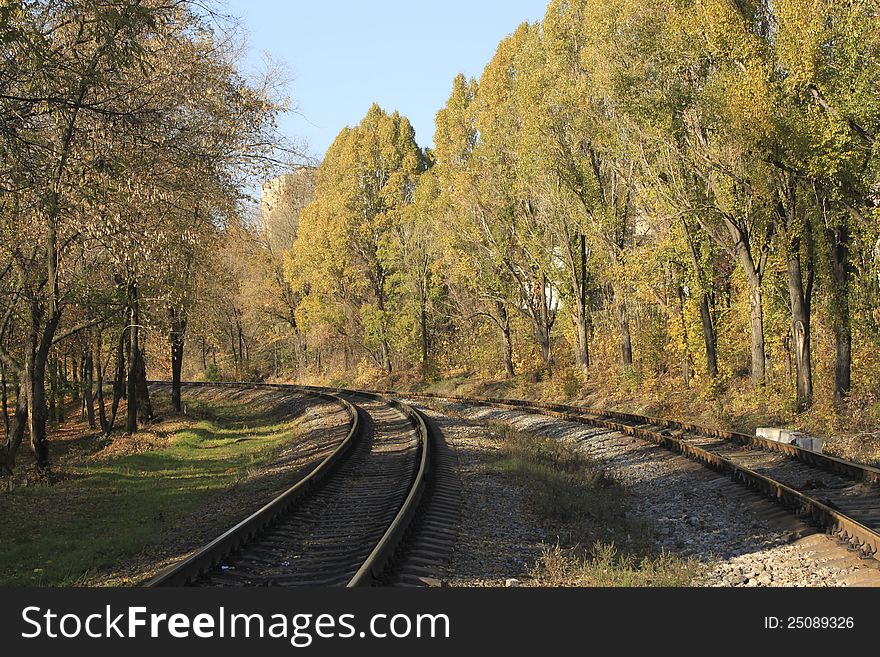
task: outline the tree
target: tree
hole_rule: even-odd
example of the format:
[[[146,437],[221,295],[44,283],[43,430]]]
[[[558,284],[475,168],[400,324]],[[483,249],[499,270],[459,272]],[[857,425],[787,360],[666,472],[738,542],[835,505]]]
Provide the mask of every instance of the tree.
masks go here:
[[[422,370],[426,372],[429,368],[432,337],[431,328],[437,308],[435,302],[442,293],[442,285],[435,269],[440,250],[432,238],[437,229],[437,218],[442,215],[439,184],[432,170],[420,175],[414,194],[413,202],[405,208],[397,225],[397,233],[394,240],[389,244],[391,258],[396,263],[395,270],[401,295],[408,301],[400,314],[405,327],[413,316],[418,332],[418,352]]]
[[[0,344],[0,359],[15,372],[19,383],[17,424],[3,443],[3,462],[10,471],[26,429],[39,467],[48,465],[46,430],[49,404],[55,400],[57,353],[62,349],[77,348],[76,363],[92,363],[81,375],[90,381],[97,361],[99,415],[109,433],[127,380],[127,427],[130,432],[151,415],[143,352],[143,330],[155,317],[154,301],[171,320],[172,361],[180,362],[186,325],[184,293],[191,268],[198,265],[199,250],[233,210],[249,177],[265,168],[262,163],[271,153],[273,116],[280,108],[262,89],[250,86],[236,72],[229,50],[218,44],[200,6],[137,0],[54,0],[49,2],[7,3],[0,12],[7,55],[0,73],[0,142],[3,156],[0,183],[5,192],[0,200],[1,253],[5,264],[2,331],[16,330],[17,341]],[[119,329],[113,411],[105,425],[101,384],[105,363],[91,351],[92,337],[83,337],[74,348],[71,338],[94,328],[96,348],[102,346],[105,327],[113,326],[123,313],[127,319]],[[47,367],[52,363],[51,400],[46,397]],[[63,380],[67,367],[65,358],[60,373]]]
[[[386,373],[392,370],[392,350],[390,327],[398,300],[393,278],[393,263],[389,255],[389,245],[397,231],[404,208],[412,202],[418,175],[426,168],[425,156],[415,141],[414,131],[408,120],[397,113],[389,114],[374,104],[358,127],[344,129],[334,142],[319,170],[314,199],[303,212],[298,239],[293,248],[288,271],[293,288],[306,297],[297,315],[305,326],[330,323],[336,333],[358,343]]]
[[[11,249],[12,260],[18,273],[19,293],[28,306],[26,348],[21,362],[7,352],[0,354],[19,374],[19,403],[27,407],[27,428],[37,464],[44,466],[49,462],[46,441],[46,366],[52,345],[81,328],[72,326],[63,333],[58,332],[69,292],[65,261],[77,248],[82,225],[78,192],[96,164],[95,144],[102,143],[107,124],[130,125],[148,114],[144,108],[118,106],[132,88],[124,73],[145,65],[143,44],[169,15],[169,9],[140,2],[97,3],[91,0],[71,0],[46,4],[17,5],[3,13],[11,32],[9,65],[3,67],[2,82],[4,161],[9,162],[3,186],[20,192],[11,209],[2,216],[15,222],[14,232],[27,241]],[[5,445],[5,462],[11,470],[23,426],[15,428],[16,437]],[[16,306],[9,306],[6,315],[11,316]]]
[[[490,230],[485,208],[479,195],[480,172],[475,154],[478,142],[477,112],[479,83],[458,74],[453,83],[453,89],[445,107],[437,113],[434,156],[436,161],[433,171],[440,187],[439,219],[436,223],[443,246],[443,261],[444,276],[456,293],[450,296],[450,303],[458,320],[465,323],[476,317],[486,318],[498,327],[503,340],[503,365],[506,376],[513,377],[515,373],[510,312],[514,284],[501,257],[495,257],[483,236]],[[498,243],[489,239],[488,244]]]

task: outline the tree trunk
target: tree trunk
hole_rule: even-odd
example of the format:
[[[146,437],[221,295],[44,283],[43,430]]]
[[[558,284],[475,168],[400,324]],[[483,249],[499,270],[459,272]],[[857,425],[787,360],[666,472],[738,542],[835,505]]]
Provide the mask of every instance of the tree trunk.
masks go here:
[[[65,403],[68,382],[67,373],[67,359],[66,354],[61,361],[55,359],[56,372],[57,398],[57,409],[56,420],[59,424],[63,422],[65,418]]]
[[[851,390],[852,334],[850,323],[835,326],[835,383],[834,398],[835,404],[840,405]]]
[[[19,385],[17,395],[16,406],[11,433],[7,435],[0,451],[0,462],[9,475],[14,471],[16,455],[23,440],[24,434],[28,424],[28,402],[25,381],[22,381]]]
[[[852,333],[849,297],[850,266],[849,261],[849,229],[843,224],[826,232],[826,242],[830,257],[832,285],[832,318],[835,346],[835,368],[834,401],[838,406],[851,391]]]
[[[797,410],[801,412],[808,409],[812,403],[813,393],[811,359],[810,324],[810,305],[809,290],[811,286],[808,282],[806,290],[803,281],[800,259],[796,253],[792,253],[789,257],[787,265],[789,294],[791,302],[791,311],[792,341],[794,350],[796,370]]]
[[[512,379],[516,374],[513,358],[513,348],[512,335],[509,312],[503,302],[496,302],[496,306],[499,319],[499,323],[504,341],[504,360],[505,376]]]
[[[245,347],[243,330],[243,326],[240,318],[236,318],[237,328],[237,337],[239,348],[239,355],[242,366],[240,378],[244,378],[244,371],[247,360],[245,352]]]
[[[52,359],[49,363],[49,389],[47,405],[48,420],[58,422],[57,400],[58,394],[58,366],[57,359]]]
[[[104,384],[104,368],[102,350],[102,337],[99,331],[95,343],[95,370],[96,392],[96,398],[98,409],[98,417],[102,433],[107,434],[108,421],[106,413],[105,401],[103,388]]]
[[[171,398],[173,411],[178,414],[182,412],[181,397],[181,380],[185,341],[186,319],[173,306],[169,306],[168,311],[171,328],[169,334],[169,339],[171,354],[172,378],[172,385]]]
[[[236,345],[235,325],[230,319],[229,328],[229,333],[231,341],[231,346],[235,371],[235,375],[237,379],[241,380],[241,372],[239,354]]]
[[[732,218],[726,217],[724,222],[729,237],[729,241],[700,217],[696,216],[698,221],[709,236],[722,247],[730,249],[739,263],[747,281],[749,293],[751,345],[750,352],[752,383],[754,387],[763,387],[766,382],[766,355],[763,324],[763,302],[762,281],[768,253],[766,246],[757,265],[751,253],[750,235],[746,229]]]
[[[137,388],[139,343],[139,312],[138,289],[136,284],[131,284],[129,288],[130,309],[129,342],[130,346],[129,350],[127,392],[127,403],[126,432],[135,433],[138,427],[138,392]]]
[[[383,336],[381,343],[381,362],[384,371],[388,374],[392,373],[391,353],[390,346],[387,339]]]
[[[701,287],[700,311],[703,336],[705,347],[707,373],[714,379],[718,377],[717,344],[717,337],[711,311],[710,297],[708,293],[709,288],[702,271],[696,243],[686,220],[683,216],[681,220],[686,236],[693,268]]]
[[[152,421],[154,417],[152,405],[150,397],[146,374],[145,362],[143,349],[138,348],[136,363],[137,372],[136,379],[136,388],[138,400],[138,419],[142,424],[146,424]]]
[[[420,326],[421,348],[421,361],[423,372],[425,371],[428,365],[428,354],[429,350],[428,337],[428,330],[427,305],[425,295],[423,292],[420,296]]]
[[[46,323],[41,333],[39,327],[43,312],[39,303],[35,301],[31,307],[31,319],[30,342],[25,361],[24,384],[27,390],[28,429],[31,447],[38,468],[48,467],[48,452],[46,426],[48,417],[47,413],[45,381],[46,377],[46,367],[55,332],[61,315],[55,312]]]
[[[8,409],[8,399],[7,386],[6,367],[5,362],[0,361],[0,395],[2,395],[2,408],[4,427],[4,445],[8,441],[10,429],[10,421]]]
[[[47,411],[45,387],[46,359],[39,358],[39,355],[35,353],[32,357],[29,353],[26,368],[26,378],[28,405],[28,430],[30,438],[30,444],[38,467],[46,467],[48,463],[48,455],[46,426],[47,420]]]
[[[82,371],[81,380],[83,391],[83,397],[88,425],[91,430],[96,428],[94,401],[94,382],[93,377],[94,361],[91,348],[85,355],[82,361]]]
[[[382,314],[383,319],[380,328],[381,333],[380,348],[380,357],[381,365],[385,373],[389,375],[392,371],[391,351],[387,335],[387,328],[384,317],[385,313],[384,290],[383,285],[379,284],[376,288],[377,307]]]
[[[86,363],[85,352],[79,363],[79,388],[81,421],[86,420],[87,416],[86,405],[86,396],[84,388],[86,379],[85,367]]]
[[[549,306],[550,300],[547,295],[547,277],[542,275],[541,279],[534,284],[533,296],[528,301],[528,315],[531,320],[534,336],[541,352],[544,369],[548,375],[552,375],[552,340],[551,335],[553,320]]]
[[[742,240],[738,243],[736,253],[741,266],[746,276],[749,289],[751,348],[751,379],[754,387],[763,387],[766,382],[766,358],[763,319],[763,302],[762,277],[755,263],[747,244]]]
[[[536,338],[540,348],[544,367],[548,374],[552,374],[552,363],[551,338],[549,333],[544,325],[540,324],[536,324],[535,328],[536,332]]]
[[[762,291],[760,283],[752,283],[749,292],[750,314],[751,348],[751,375],[753,386],[760,387],[765,384],[766,370],[766,362],[763,326],[763,312]]]
[[[625,370],[633,366],[633,352],[631,335],[626,301],[625,297],[615,291],[615,307],[617,318],[620,339],[621,359],[622,364]]]
[[[586,236],[580,235],[580,277],[575,277],[577,286],[578,294],[575,317],[576,338],[575,353],[577,366],[584,371],[589,370],[590,364],[589,335],[589,315],[587,281],[587,263]]]
[[[810,334],[812,293],[814,276],[814,252],[811,227],[804,213],[798,213],[797,193],[798,179],[793,173],[785,172],[777,211],[788,232],[789,240],[787,258],[787,280],[791,309],[791,331],[795,360],[797,412],[806,411],[812,405],[813,395],[811,348]]]
[[[690,389],[691,381],[691,361],[689,349],[687,324],[685,314],[685,294],[683,286],[678,285],[678,311],[682,332],[683,345],[682,362],[681,362],[683,378],[686,387]]]
[[[173,344],[171,349],[172,379],[172,388],[171,397],[173,409],[175,413],[182,413],[181,394],[181,380],[184,351],[184,344],[181,340],[178,344]]]
[[[71,395],[78,395],[79,403],[81,414],[81,420],[85,420],[85,398],[83,386],[84,382],[84,374],[83,370],[84,366],[85,355],[83,352],[82,357],[78,362],[75,358],[71,358]],[[67,367],[65,356],[64,363],[64,375],[62,379],[65,383],[65,391],[66,389],[66,375]]]
[[[717,344],[717,338],[711,312],[709,298],[709,294],[703,294],[700,301],[700,310],[702,329],[705,348],[707,372],[713,379],[718,377]]]
[[[111,415],[105,431],[105,435],[109,435],[115,424],[120,400],[125,397],[126,355],[129,343],[127,337],[129,328],[126,325],[121,332],[119,341],[117,346],[116,369],[113,386],[113,398],[111,408]]]
[[[588,320],[579,313],[575,319],[576,329],[576,339],[575,352],[577,366],[583,371],[587,371],[591,366],[589,343],[589,333]]]
[[[45,234],[46,276],[37,286],[47,294],[43,299],[38,296],[42,292],[36,292],[30,299],[28,330],[25,352],[24,364],[19,374],[19,398],[16,425],[12,438],[7,445],[6,464],[14,464],[15,454],[23,436],[24,419],[21,414],[25,413],[31,448],[38,468],[48,467],[48,451],[46,431],[48,416],[46,401],[46,365],[62,313],[59,300],[58,257],[57,232],[55,222],[57,215],[57,190],[48,196],[49,204],[47,213],[48,219]]]

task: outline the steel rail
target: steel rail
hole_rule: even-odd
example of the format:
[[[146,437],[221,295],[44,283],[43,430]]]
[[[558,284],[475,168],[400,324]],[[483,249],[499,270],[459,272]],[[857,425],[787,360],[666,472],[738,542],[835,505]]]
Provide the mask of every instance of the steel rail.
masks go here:
[[[880,533],[827,504],[789,486],[681,438],[672,432],[690,433],[732,442],[748,449],[761,449],[779,452],[817,468],[847,477],[858,482],[880,483],[880,469],[809,451],[796,446],[738,433],[704,428],[696,425],[638,415],[604,411],[576,406],[500,398],[477,398],[427,393],[408,393],[382,390],[381,394],[413,398],[434,399],[526,411],[613,430],[648,441],[681,454],[767,495],[802,517],[807,518],[868,556],[880,559]],[[658,426],[663,431],[628,425],[621,422]]]
[[[431,460],[430,455],[431,449],[428,431],[423,415],[409,405],[395,399],[384,398],[396,407],[415,423],[419,435],[420,451],[419,465],[412,485],[406,499],[386,531],[373,550],[346,586],[350,588],[371,586],[379,582],[386,568],[404,539],[417,511],[427,485]]]
[[[411,406],[381,392],[365,391],[342,388],[326,388],[310,386],[299,386],[304,390],[316,392],[329,391],[340,395],[365,396],[390,403],[400,410],[416,424],[420,442],[420,451],[419,466],[409,493],[401,508],[374,549],[357,572],[347,584],[349,588],[371,586],[380,580],[381,576],[397,549],[401,544],[416,513],[427,484],[430,468],[430,441],[427,427],[423,415]]]
[[[415,427],[418,437],[418,464],[406,497],[390,524],[355,574],[345,586],[350,587],[372,586],[380,582],[396,552],[403,542],[417,513],[428,482],[431,465],[431,443],[423,415],[409,405],[378,393],[335,388],[324,388],[283,384],[243,383],[220,382],[216,383],[181,383],[186,387],[219,387],[290,390],[342,403],[352,419],[348,434],[339,447],[302,480],[241,522],[197,551],[145,583],[147,587],[184,585],[217,565],[221,559],[252,540],[272,524],[325,478],[349,451],[364,429],[358,418],[358,408],[340,395],[363,396],[394,406],[406,416]],[[169,385],[165,381],[150,384]]]
[[[337,448],[303,478],[264,506],[209,543],[144,583],[144,587],[183,586],[214,566],[224,557],[259,535],[331,473],[361,436],[362,428],[357,410],[351,403],[332,394],[301,390],[300,392],[340,404],[350,417],[350,426],[346,436]],[[187,383],[187,387],[210,387],[218,384]],[[221,387],[246,387],[241,385],[220,384]]]

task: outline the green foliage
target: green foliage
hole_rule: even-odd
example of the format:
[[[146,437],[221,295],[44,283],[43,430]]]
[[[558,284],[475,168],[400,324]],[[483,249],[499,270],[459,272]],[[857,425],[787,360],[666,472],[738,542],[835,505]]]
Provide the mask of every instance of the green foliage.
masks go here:
[[[211,363],[205,371],[204,376],[204,380],[208,382],[221,382],[223,379],[222,375],[217,365]]]
[[[426,167],[425,154],[418,148],[410,122],[396,112],[390,115],[374,104],[359,126],[343,130],[332,145],[319,171],[314,200],[303,210],[298,239],[288,257],[287,276],[293,288],[304,297],[296,313],[300,325],[308,332],[334,335],[365,350],[387,371],[392,365],[391,322],[403,311],[401,297],[405,286],[401,280],[408,272],[400,267],[397,242],[404,236],[403,215],[405,208],[413,202],[417,177]]]
[[[375,108],[360,127],[343,131],[323,166],[321,199],[308,211],[312,225],[294,251],[288,276],[307,295],[297,312],[318,345],[344,344],[388,370],[384,352],[391,352],[399,366],[421,366],[439,374],[505,377],[524,372],[519,382],[549,378],[558,395],[574,396],[576,373],[584,382],[608,380],[635,395],[646,389],[654,399],[680,390],[709,405],[739,395],[750,375],[754,411],[788,418],[811,403],[840,405],[851,390],[835,372],[850,363],[842,347],[852,335],[853,391],[862,395],[876,388],[878,367],[870,356],[877,347],[880,256],[877,211],[880,53],[875,4],[808,0],[732,3],[727,0],[687,0],[672,4],[658,0],[553,0],[541,22],[522,25],[502,41],[478,80],[456,76],[446,105],[438,112],[431,163],[408,169],[399,147],[388,150],[412,193],[406,198],[360,182],[354,172],[376,165],[354,145],[366,134],[393,135]],[[802,400],[798,378],[796,301],[807,307],[812,349],[806,354],[816,394]]]

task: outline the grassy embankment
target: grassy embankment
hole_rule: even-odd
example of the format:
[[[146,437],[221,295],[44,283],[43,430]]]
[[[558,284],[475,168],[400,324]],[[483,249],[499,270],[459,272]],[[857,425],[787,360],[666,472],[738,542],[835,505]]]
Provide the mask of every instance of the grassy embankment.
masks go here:
[[[133,438],[119,435],[109,447],[99,434],[77,439],[79,450],[55,466],[61,470],[61,481],[53,485],[26,486],[0,493],[0,585],[39,586],[72,585],[86,581],[90,572],[110,570],[116,562],[141,552],[165,530],[196,510],[209,499],[247,478],[252,469],[270,461],[299,431],[294,423],[263,413],[257,408],[205,402],[189,402],[188,419],[174,419],[152,429],[153,436],[160,432],[159,449],[126,455],[125,443]]]

